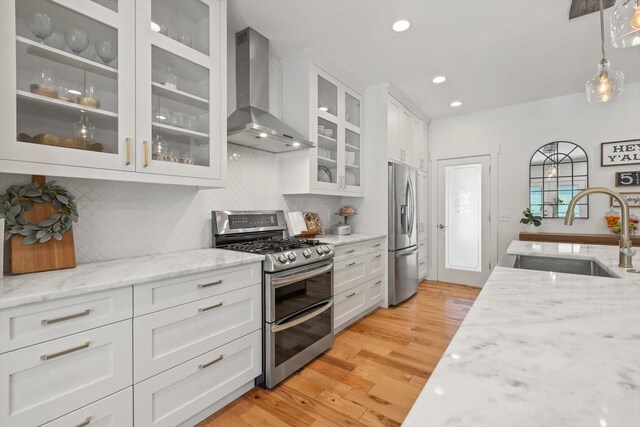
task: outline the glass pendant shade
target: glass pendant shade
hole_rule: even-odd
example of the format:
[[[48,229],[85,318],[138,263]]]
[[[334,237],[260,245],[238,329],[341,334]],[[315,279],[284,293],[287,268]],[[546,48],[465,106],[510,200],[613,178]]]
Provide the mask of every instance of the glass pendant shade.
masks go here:
[[[94,130],[95,132],[95,126],[89,122],[88,118],[83,111],[81,117],[79,121],[73,124],[74,132],[76,138],[82,139],[86,141],[90,141],[93,140]]]
[[[618,0],[618,4],[611,16],[610,25],[612,45],[617,48],[627,48],[636,46],[640,46],[640,0]]]
[[[623,72],[611,70],[608,60],[602,60],[598,66],[598,73],[593,76],[586,84],[587,99],[589,103],[596,103],[607,102],[613,98],[622,94],[623,88],[624,76]]]

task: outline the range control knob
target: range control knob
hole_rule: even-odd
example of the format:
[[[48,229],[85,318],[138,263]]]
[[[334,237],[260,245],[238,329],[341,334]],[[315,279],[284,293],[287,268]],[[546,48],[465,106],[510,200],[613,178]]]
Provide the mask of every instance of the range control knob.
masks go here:
[[[289,252],[287,256],[289,260],[293,262],[294,261],[298,258],[297,257],[295,253],[293,252]]]
[[[306,250],[302,250],[304,251],[302,252],[305,258],[310,258],[312,254],[311,250],[307,249],[304,249]]]
[[[331,251],[330,247],[326,246],[323,246],[322,249],[323,249],[323,253],[325,254],[329,254]]]
[[[323,255],[324,253],[323,247],[321,246],[319,246],[316,250],[319,255]]]
[[[279,254],[277,258],[280,263],[285,264],[287,261],[287,257],[283,254]]]
[[[332,252],[333,248],[332,246],[326,246],[326,253],[328,254]]]

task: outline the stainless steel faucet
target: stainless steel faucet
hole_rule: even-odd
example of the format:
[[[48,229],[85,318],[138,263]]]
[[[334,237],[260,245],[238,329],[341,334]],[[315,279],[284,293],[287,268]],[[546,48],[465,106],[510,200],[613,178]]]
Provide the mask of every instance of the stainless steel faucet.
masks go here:
[[[604,187],[593,187],[581,191],[572,198],[568,206],[567,212],[563,223],[568,226],[573,225],[575,207],[578,201],[583,197],[592,194],[599,193],[609,195],[619,202],[621,209],[621,234],[619,248],[619,267],[628,268],[632,268],[632,258],[635,252],[632,248],[632,244],[630,236],[629,223],[629,205],[623,196],[619,193]]]

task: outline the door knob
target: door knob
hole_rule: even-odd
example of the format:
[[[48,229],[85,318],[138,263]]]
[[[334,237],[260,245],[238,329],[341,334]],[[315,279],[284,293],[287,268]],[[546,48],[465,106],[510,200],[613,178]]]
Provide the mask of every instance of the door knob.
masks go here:
[[[438,227],[440,229],[444,229],[446,226],[443,224],[439,224]]]

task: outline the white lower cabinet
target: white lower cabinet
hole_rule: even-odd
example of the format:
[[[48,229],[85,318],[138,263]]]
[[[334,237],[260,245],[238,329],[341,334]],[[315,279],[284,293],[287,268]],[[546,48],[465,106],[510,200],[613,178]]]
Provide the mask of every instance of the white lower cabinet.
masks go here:
[[[43,425],[42,427],[65,427],[74,426],[79,427],[83,426],[98,427],[129,427],[133,426],[133,387],[128,388],[75,411]]]
[[[418,277],[420,281],[426,278],[428,272],[427,271],[427,247],[428,249],[427,239],[418,243]]]
[[[134,318],[134,363],[135,383],[140,381],[239,337],[261,328],[261,284],[249,287],[199,300],[139,317]]]
[[[334,313],[334,330],[340,330],[362,317],[383,300],[386,272],[386,260],[383,241],[379,239],[350,245],[338,246],[335,251],[337,258],[334,264],[334,298],[335,302]]]
[[[366,294],[365,285],[364,284],[353,287],[352,289],[335,296],[334,317],[334,328],[338,328],[361,312],[366,308]]]
[[[136,426],[175,426],[203,410],[261,374],[262,370],[262,338],[260,330],[252,333],[183,363],[167,371],[134,385],[134,399],[135,403],[134,422]]]
[[[2,427],[40,425],[77,409],[131,385],[132,377],[132,320],[126,320],[0,355],[0,423]]]

